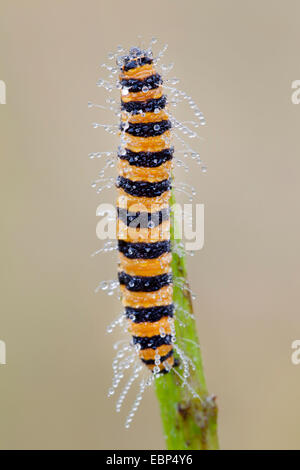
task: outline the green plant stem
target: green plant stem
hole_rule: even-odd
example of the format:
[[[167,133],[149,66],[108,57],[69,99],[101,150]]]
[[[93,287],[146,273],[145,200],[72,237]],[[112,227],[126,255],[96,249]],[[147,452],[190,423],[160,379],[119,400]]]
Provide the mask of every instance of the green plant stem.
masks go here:
[[[195,371],[190,366],[190,374],[187,380],[188,385],[182,386],[182,380],[174,370],[155,380],[156,393],[159,402],[167,450],[213,450],[218,449],[217,422],[217,407],[215,401],[215,396],[209,396],[206,385],[199,343],[193,312],[191,295],[187,288],[176,285],[176,280],[184,279],[187,286],[187,276],[185,256],[173,252],[172,261],[172,267],[174,283],[173,290],[173,301],[177,305],[175,322],[176,334],[176,344],[188,359],[190,358],[195,366]],[[174,243],[174,215],[172,211],[171,216],[171,239]],[[171,196],[171,207],[175,202],[174,195]],[[193,396],[191,388],[195,391],[198,397]],[[184,370],[175,368],[182,375]],[[183,311],[189,312],[187,316]]]

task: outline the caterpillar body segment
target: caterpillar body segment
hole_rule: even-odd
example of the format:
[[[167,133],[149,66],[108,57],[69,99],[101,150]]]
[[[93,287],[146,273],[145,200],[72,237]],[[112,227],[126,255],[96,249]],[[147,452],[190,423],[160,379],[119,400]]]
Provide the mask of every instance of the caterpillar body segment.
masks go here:
[[[142,363],[156,374],[169,372],[174,365],[174,350],[173,343],[175,338],[172,269],[171,271],[170,214],[169,203],[172,184],[171,177],[173,150],[171,143],[171,122],[166,111],[167,98],[164,94],[162,77],[156,72],[152,57],[149,53],[138,48],[132,48],[128,55],[123,57],[120,66],[121,106],[121,120],[120,124],[121,142],[118,154],[119,159],[117,185],[118,190],[117,203],[117,234],[119,254],[119,266],[118,275],[129,331]]]

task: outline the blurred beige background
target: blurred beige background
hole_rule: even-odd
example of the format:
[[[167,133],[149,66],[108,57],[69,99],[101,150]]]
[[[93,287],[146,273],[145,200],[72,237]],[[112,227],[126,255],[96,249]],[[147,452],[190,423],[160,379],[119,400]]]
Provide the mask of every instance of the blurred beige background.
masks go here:
[[[114,400],[106,398],[111,379],[112,345],[120,336],[106,334],[105,328],[120,312],[119,301],[92,291],[100,280],[115,277],[115,256],[105,255],[93,259],[88,255],[102,245],[95,235],[97,206],[101,201],[114,202],[114,192],[109,190],[97,197],[90,184],[100,168],[100,162],[89,161],[87,153],[112,148],[118,142],[103,131],[92,129],[91,122],[108,120],[107,114],[86,108],[88,100],[102,102],[105,95],[94,85],[102,72],[99,65],[118,44],[135,45],[139,33],[148,41],[153,35],[170,45],[165,62],[175,61],[174,75],[182,80],[181,87],[193,96],[206,116],[208,125],[201,132],[206,141],[199,148],[209,170],[206,176],[191,162],[191,172],[183,178],[198,189],[197,202],[205,203],[205,247],[195,257],[188,260],[191,285],[198,295],[195,307],[209,390],[218,395],[220,442],[223,449],[300,448],[300,367],[291,364],[291,342],[300,338],[299,236],[300,232],[299,209],[299,135],[300,107],[291,103],[291,81],[300,79],[299,58],[299,2],[266,0],[186,1],[172,0],[145,2],[51,0],[0,0],[0,78],[7,84],[7,105],[0,105],[1,135],[1,304],[0,337],[7,344],[7,366],[0,366],[0,448],[5,449],[89,449],[139,449],[164,447],[158,411],[153,389],[148,391],[129,431],[124,429],[124,420],[132,395],[121,416],[114,412]]]

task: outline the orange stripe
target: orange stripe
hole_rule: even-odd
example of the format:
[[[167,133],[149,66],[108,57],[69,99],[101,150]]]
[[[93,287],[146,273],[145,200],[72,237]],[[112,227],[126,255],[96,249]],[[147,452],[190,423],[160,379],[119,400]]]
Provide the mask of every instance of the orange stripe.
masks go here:
[[[153,99],[157,99],[161,97],[163,93],[162,87],[157,87],[159,88],[151,89],[144,93],[145,92],[130,92],[126,95],[122,95],[122,101],[123,103],[127,103],[132,101],[137,102],[143,102],[147,100]]]
[[[131,334],[135,336],[146,337],[151,337],[157,335],[166,334],[170,335],[172,333],[172,329],[174,324],[174,320],[169,317],[164,317],[159,320],[160,321],[154,322],[135,323],[130,321],[130,326],[129,324],[128,330]]]
[[[123,70],[121,74],[120,75],[120,79],[126,79],[133,78],[142,80],[143,79],[156,73],[153,65],[151,64],[145,64],[145,65],[126,71]]]
[[[173,348],[173,346],[171,345],[162,345],[155,349],[150,348],[142,350],[139,351],[139,357],[145,359],[145,360],[149,360],[150,359],[155,360],[155,357],[157,354],[162,357],[163,356],[167,355]]]
[[[158,113],[148,112],[140,114],[132,115],[129,113],[122,112],[122,121],[128,122],[133,124],[136,123],[160,122],[162,120],[168,120],[169,116],[166,112],[165,110],[160,110]]]
[[[166,253],[155,259],[130,259],[126,257],[121,253],[119,253],[120,264],[121,270],[132,276],[142,276],[140,275],[149,276],[153,276],[168,273],[172,270],[170,266],[172,259],[172,253]]]
[[[143,167],[139,167],[131,165],[125,160],[119,160],[118,167],[119,175],[132,180],[133,181],[140,181],[157,182],[165,179],[169,179],[171,174],[172,165],[172,161],[167,161],[158,167],[153,168]]]
[[[133,307],[141,307],[146,308],[154,306],[163,306],[168,305],[172,303],[173,295],[173,286],[171,285],[165,286],[155,292],[132,292],[128,290],[123,284],[120,287],[122,294],[122,302],[124,306]]]
[[[126,210],[134,212],[140,211],[153,213],[169,207],[169,200],[171,196],[171,191],[164,192],[161,196],[153,197],[154,198],[146,197],[141,197],[133,196],[127,193],[120,187],[118,190],[117,207],[128,209]]]
[[[159,225],[155,227],[151,228],[143,228],[129,227],[121,220],[117,218],[117,239],[126,241],[131,242],[138,242],[153,243],[159,241],[170,240],[170,220],[166,220]]]
[[[141,137],[133,136],[129,134],[125,133],[124,138],[126,143],[126,147],[130,150],[136,152],[146,151],[151,152],[157,152],[165,149],[170,147],[171,141],[171,136],[170,131],[166,131],[161,135],[157,136],[145,137]]]

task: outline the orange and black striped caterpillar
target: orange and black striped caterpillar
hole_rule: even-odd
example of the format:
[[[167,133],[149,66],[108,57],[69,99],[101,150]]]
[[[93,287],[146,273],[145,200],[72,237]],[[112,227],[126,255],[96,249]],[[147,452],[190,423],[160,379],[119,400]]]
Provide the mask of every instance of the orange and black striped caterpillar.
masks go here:
[[[151,53],[137,48],[133,48],[119,60],[121,96],[121,143],[118,154],[118,162],[117,233],[119,256],[119,269],[118,276],[121,288],[123,303],[133,343],[137,348],[140,359],[150,370],[156,374],[169,372],[174,365],[174,352],[173,343],[175,339],[173,293],[171,261],[172,257],[170,239],[170,208],[172,159],[174,150],[171,144],[171,122],[166,111],[167,100],[163,92],[161,75],[156,72]]]
[[[109,73],[109,80],[100,78],[96,84],[110,92],[117,88],[121,90],[121,105],[113,98],[107,98],[104,106],[89,102],[89,106],[111,111],[121,119],[119,124],[92,123],[94,128],[103,127],[110,135],[119,133],[121,141],[117,152],[112,151],[91,153],[90,158],[105,157],[106,163],[91,186],[97,188],[98,195],[104,188],[111,188],[115,183],[115,177],[104,177],[104,170],[118,165],[117,190],[117,210],[110,212],[117,216],[116,225],[117,242],[109,241],[93,254],[118,250],[118,280],[101,281],[96,290],[105,290],[110,296],[120,288],[124,309],[119,317],[106,330],[111,333],[116,326],[120,326],[132,334],[132,342],[128,345],[128,338],[117,341],[114,346],[117,352],[112,364],[113,372],[112,386],[107,395],[114,395],[120,383],[125,377],[126,371],[131,370],[128,380],[122,389],[116,404],[116,410],[119,411],[134,381],[143,375],[136,398],[125,424],[129,426],[141,400],[144,391],[160,374],[174,373],[191,392],[196,395],[187,381],[191,369],[195,368],[192,358],[188,357],[175,335],[174,317],[178,311],[178,325],[185,326],[179,316],[192,316],[183,306],[173,302],[173,285],[189,291],[184,278],[177,277],[173,279],[171,266],[173,253],[183,257],[184,249],[179,238],[170,242],[170,204],[172,187],[189,196],[186,183],[177,183],[177,188],[172,182],[173,162],[187,170],[185,163],[177,157],[181,154],[203,165],[200,156],[179,134],[190,137],[199,137],[192,127],[205,124],[204,117],[191,97],[173,86],[179,81],[175,78],[165,80],[164,86],[157,65],[166,49],[166,45],[153,60],[151,49],[132,48],[127,55],[119,56],[125,50],[119,45],[117,52],[108,54],[109,60],[117,58],[117,67],[101,64]],[[185,101],[200,122],[190,121],[180,122],[170,113],[170,107]],[[174,159],[173,137],[177,139],[179,146]],[[160,65],[162,72],[166,73],[171,67]],[[169,102],[163,92],[168,88]],[[115,82],[115,74],[119,74],[119,79]],[[201,171],[206,172],[204,164]],[[181,337],[181,344],[186,339]],[[112,233],[110,240],[115,239]]]

